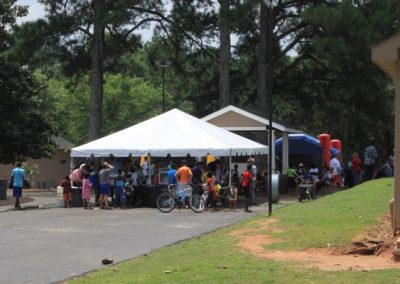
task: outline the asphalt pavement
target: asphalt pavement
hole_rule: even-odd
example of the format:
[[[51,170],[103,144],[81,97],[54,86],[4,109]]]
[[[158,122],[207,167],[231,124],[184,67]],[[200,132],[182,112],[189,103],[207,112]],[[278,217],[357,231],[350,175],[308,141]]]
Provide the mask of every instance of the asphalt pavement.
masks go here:
[[[34,201],[22,205],[26,210],[16,211],[10,206],[1,206],[0,211],[0,244],[1,248],[0,267],[0,283],[52,283],[73,277],[102,267],[101,259],[108,258],[118,262],[145,254],[155,249],[203,234],[253,216],[240,210],[233,212],[205,212],[198,214],[187,209],[175,210],[168,214],[162,213],[154,208],[142,208],[119,210],[85,210],[81,208],[73,208],[69,209],[57,208],[57,201],[55,193],[40,193],[29,193],[34,197]],[[252,207],[255,213],[267,211],[267,206]]]

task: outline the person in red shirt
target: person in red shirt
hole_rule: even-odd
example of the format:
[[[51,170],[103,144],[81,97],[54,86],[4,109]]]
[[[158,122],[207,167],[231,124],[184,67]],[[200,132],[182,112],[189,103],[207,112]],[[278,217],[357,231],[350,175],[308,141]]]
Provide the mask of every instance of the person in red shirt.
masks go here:
[[[354,186],[359,184],[361,179],[362,166],[362,162],[360,158],[359,157],[358,153],[354,153],[351,162],[352,181]]]
[[[209,193],[208,195],[207,206],[210,205],[213,211],[217,211],[216,202],[216,197],[217,193],[216,186],[215,178],[214,178],[212,173],[208,171],[207,176],[207,189]]]
[[[250,200],[250,192],[249,187],[253,179],[253,175],[251,171],[251,169],[252,165],[249,164],[244,172],[243,171],[242,178],[242,186],[244,194],[246,198],[244,211],[247,213],[252,213],[252,211],[248,209],[249,204]]]
[[[63,188],[63,192],[64,208],[70,207],[69,208],[73,207],[72,206],[72,202],[71,185],[71,180],[69,176],[67,176],[60,182],[60,186]]]

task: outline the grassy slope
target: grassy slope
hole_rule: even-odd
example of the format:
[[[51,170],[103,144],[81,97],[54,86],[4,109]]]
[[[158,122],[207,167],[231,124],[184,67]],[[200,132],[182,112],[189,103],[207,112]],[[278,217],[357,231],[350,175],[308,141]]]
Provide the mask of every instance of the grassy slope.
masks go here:
[[[400,271],[394,269],[370,272],[344,271],[331,272],[307,269],[296,267],[288,262],[272,261],[256,258],[236,248],[236,238],[226,233],[236,229],[247,226],[257,226],[255,221],[267,218],[263,214],[229,228],[225,228],[214,233],[155,251],[148,255],[124,262],[116,266],[103,269],[76,280],[77,283],[254,283],[400,283]],[[280,209],[274,212],[274,216],[280,218],[277,226],[286,228],[286,233],[274,234],[279,237],[296,236],[277,246],[281,249],[296,249],[319,246],[324,246],[328,243],[339,246],[345,244],[364,229],[378,221],[380,216],[388,212],[387,205],[393,191],[393,179],[385,179],[362,185],[354,189],[338,193],[309,203],[297,204]]]
[[[282,249],[286,249],[314,247],[326,247],[328,243],[334,246],[341,246],[353,238],[365,228],[377,223],[381,215],[388,214],[388,203],[393,194],[393,179],[381,179],[369,183],[365,183],[357,187],[318,199],[316,202],[300,203],[295,204],[278,211],[273,214],[281,219],[277,226],[285,228],[285,232],[274,236],[280,238],[292,237],[290,241],[274,246]]]

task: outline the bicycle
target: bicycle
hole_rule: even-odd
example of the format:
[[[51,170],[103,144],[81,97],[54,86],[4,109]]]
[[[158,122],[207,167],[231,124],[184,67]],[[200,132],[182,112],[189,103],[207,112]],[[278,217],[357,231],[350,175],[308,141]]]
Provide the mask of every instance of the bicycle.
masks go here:
[[[230,208],[229,201],[230,187],[225,186],[220,189],[219,193],[215,198],[216,204],[220,204],[220,206],[224,208]],[[209,194],[210,194],[206,185],[203,185],[199,184],[194,186],[194,190],[192,191],[195,191],[197,195],[199,195],[204,202],[206,208],[209,204]]]
[[[181,208],[187,203],[193,212],[200,213],[205,210],[205,203],[201,196],[192,193],[193,189],[190,185],[168,185],[168,191],[160,194],[157,199],[157,207],[160,211],[164,213],[168,213],[172,211],[177,205]]]

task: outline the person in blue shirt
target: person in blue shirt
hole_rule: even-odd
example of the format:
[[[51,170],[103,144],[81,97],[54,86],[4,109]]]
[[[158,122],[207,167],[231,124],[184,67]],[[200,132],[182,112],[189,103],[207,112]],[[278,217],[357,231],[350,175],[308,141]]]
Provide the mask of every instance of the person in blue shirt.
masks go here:
[[[177,181],[175,175],[176,172],[176,168],[175,164],[171,163],[171,168],[168,172],[168,181],[169,185],[173,184],[177,184]]]
[[[118,169],[118,174],[116,178],[115,179],[115,197],[116,205],[120,207],[122,209],[124,209],[126,205],[125,183],[126,181],[125,177],[124,177],[122,169]]]
[[[13,188],[13,195],[15,198],[15,207],[16,209],[20,209],[20,199],[22,196],[22,190],[24,182],[25,175],[25,171],[21,166],[21,162],[18,162],[16,166],[17,167],[12,170]]]

